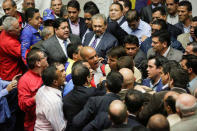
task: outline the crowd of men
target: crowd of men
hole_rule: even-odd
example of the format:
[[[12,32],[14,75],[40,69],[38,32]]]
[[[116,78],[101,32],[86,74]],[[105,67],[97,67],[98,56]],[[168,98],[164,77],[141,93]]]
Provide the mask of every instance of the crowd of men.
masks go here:
[[[190,2],[185,0],[181,1],[177,0],[152,0],[150,4],[137,10],[131,9],[132,3],[128,0],[114,0],[109,9],[109,16],[106,18],[105,14],[100,14],[99,9],[95,3],[91,1],[86,2],[83,8],[84,12],[84,18],[78,16],[82,8],[77,0],[70,0],[67,5],[63,5],[61,0],[51,0],[51,8],[44,10],[42,18],[33,0],[24,0],[23,5],[23,12],[17,12],[16,3],[12,0],[4,0],[2,5],[5,15],[0,18],[0,130],[3,131],[65,131],[116,131],[193,131],[197,130],[197,55],[197,16],[192,16],[192,6]]]

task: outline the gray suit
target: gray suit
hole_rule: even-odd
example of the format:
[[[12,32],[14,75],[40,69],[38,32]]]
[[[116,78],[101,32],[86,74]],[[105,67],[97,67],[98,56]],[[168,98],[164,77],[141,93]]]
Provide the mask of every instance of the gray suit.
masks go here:
[[[140,49],[139,49],[135,57],[134,58],[135,65],[139,70],[141,67],[141,63],[143,60],[147,60],[146,54]]]
[[[61,62],[65,63],[67,60],[67,58],[61,46],[60,45],[58,40],[55,35],[51,37],[45,41],[41,44],[41,50],[42,50],[46,53],[48,57],[48,61],[49,63],[52,62]],[[72,43],[81,43],[81,39],[77,36],[72,34],[70,34],[69,39],[71,42]]]
[[[118,41],[114,36],[107,32],[105,32],[102,37],[95,50],[96,50],[97,53],[99,57],[103,57],[104,59],[106,58],[106,54],[109,50],[110,49],[113,47],[118,45]],[[94,32],[90,32],[86,34],[85,37],[83,45],[86,46],[88,46],[90,42],[94,36]]]
[[[182,52],[175,49],[171,47],[170,48],[170,49],[166,57],[168,60],[174,60],[178,62],[180,62],[180,61],[182,58],[183,53]],[[148,51],[147,56],[148,59],[151,55],[155,55],[155,50],[154,52],[152,48],[151,47]]]
[[[173,127],[172,125],[171,131],[197,131],[197,123],[196,125],[197,121],[197,114],[195,114],[195,115],[187,117],[182,118],[180,122],[176,123]]]

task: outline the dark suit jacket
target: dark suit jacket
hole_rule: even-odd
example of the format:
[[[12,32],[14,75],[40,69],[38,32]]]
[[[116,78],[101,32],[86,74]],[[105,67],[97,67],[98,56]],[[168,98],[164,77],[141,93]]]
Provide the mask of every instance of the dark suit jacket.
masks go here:
[[[150,23],[152,20],[152,4],[149,5],[141,9],[140,15],[141,17],[140,18],[144,21],[148,23]]]
[[[167,23],[167,25],[168,29],[167,29],[170,33],[171,37],[175,37],[173,38],[177,39],[178,35],[182,34],[182,30],[178,28],[174,25]]]
[[[141,69],[141,63],[143,60],[147,60],[147,57],[145,53],[140,49],[139,49],[135,57],[134,56],[135,67],[138,67],[136,68]]]
[[[94,96],[103,95],[105,94],[105,88],[92,88],[94,87],[89,88],[81,86],[74,86],[74,88],[70,93],[65,96],[64,95],[63,102],[63,111],[65,119],[69,122],[67,124],[67,128],[66,130],[70,131],[79,130],[79,127],[78,129],[73,127],[72,125],[72,121],[75,115],[79,113],[83,108],[86,103],[90,97]]]
[[[51,37],[45,41],[41,44],[41,50],[42,50],[47,54],[48,58],[48,62],[54,62],[52,61],[58,62],[56,61],[63,62],[65,63],[67,59],[65,53],[63,51],[62,47],[60,45],[58,40],[55,35]],[[79,37],[75,35],[70,34],[69,39],[71,42],[72,43],[81,43],[81,41]]]
[[[104,57],[102,58],[106,59],[106,55],[110,48],[111,49],[113,47],[118,45],[118,41],[117,40],[114,36],[107,32],[105,32],[102,37],[102,38],[98,44],[96,48],[96,51],[99,57]],[[90,32],[85,35],[85,39],[83,44],[84,46],[88,46],[94,35],[94,32]]]
[[[184,32],[184,26],[182,22],[178,22],[178,23],[174,25],[182,31],[183,34]]]
[[[87,29],[87,26],[86,26],[84,18],[79,17],[80,21],[79,22],[79,26],[80,36],[81,40],[82,38],[85,33]],[[72,31],[70,27],[70,23],[68,21],[70,30],[71,34],[72,32]]]
[[[73,121],[73,125],[77,127],[83,127],[89,123],[91,121],[101,112],[108,112],[108,108],[110,104],[113,100],[119,100],[119,96],[113,93],[109,93],[103,96],[101,96],[91,97],[87,102],[83,109],[84,110],[82,110],[74,117]]]
[[[130,127],[126,124],[123,124],[119,125],[113,125],[113,126],[109,128],[104,130],[105,131],[131,131],[132,128]]]

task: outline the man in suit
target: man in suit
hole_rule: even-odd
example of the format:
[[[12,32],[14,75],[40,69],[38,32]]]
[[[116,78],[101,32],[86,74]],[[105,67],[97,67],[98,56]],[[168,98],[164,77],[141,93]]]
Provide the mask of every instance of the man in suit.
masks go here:
[[[66,62],[67,58],[67,54],[66,49],[68,44],[73,43],[81,43],[81,41],[79,37],[74,35],[70,34],[68,22],[66,19],[62,18],[57,18],[55,21],[54,25],[55,31],[55,35],[51,37],[45,41],[41,44],[41,49],[47,54],[48,58],[48,62],[58,61],[64,63]]]
[[[173,126],[172,125],[171,131],[187,131],[185,130],[196,131],[197,129],[197,124],[196,126],[197,118],[197,113],[196,115],[197,105],[196,100],[194,96],[187,94],[180,94],[177,99],[176,102],[176,110],[177,112],[181,117],[182,118],[180,122],[179,122]]]
[[[67,5],[68,14],[69,24],[70,29],[71,33],[76,35],[80,37],[82,40],[82,38],[85,33],[87,29],[85,22],[83,18],[79,17],[80,9],[80,5],[78,1],[76,0],[70,0]]]
[[[151,55],[153,55],[157,54],[165,57],[169,60],[176,60],[178,63],[182,58],[183,53],[182,52],[172,48],[171,46],[170,48],[170,36],[168,31],[162,30],[164,31],[160,30],[162,31],[157,31],[152,34],[152,48],[149,49],[147,55],[148,59]]]
[[[97,14],[92,17],[92,22],[93,32],[90,32],[86,34],[85,39],[83,43],[84,46],[89,46],[93,47],[96,51],[99,57],[103,57],[105,60],[106,63],[106,53],[113,47],[118,45],[118,42],[116,38],[112,35],[106,31],[107,27],[107,22],[105,16],[101,14]]]
[[[81,63],[76,63],[78,64],[74,64],[72,70],[72,78],[74,86],[74,88],[70,93],[63,97],[63,110],[65,119],[68,121],[66,130],[71,131],[75,131],[79,130],[79,129],[72,125],[72,121],[75,115],[77,115],[83,108],[89,98],[93,96],[104,95],[106,91],[105,92],[105,88],[100,87],[96,88],[90,87],[89,89],[90,82],[92,78],[89,70],[86,66]]]

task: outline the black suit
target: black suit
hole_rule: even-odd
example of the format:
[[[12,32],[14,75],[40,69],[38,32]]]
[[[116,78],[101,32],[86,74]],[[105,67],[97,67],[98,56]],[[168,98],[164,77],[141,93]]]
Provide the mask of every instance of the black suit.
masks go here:
[[[86,26],[84,18],[79,17],[80,21],[79,19],[79,32],[80,32],[79,36],[82,40],[82,38],[85,33],[87,29],[87,26]],[[70,27],[72,27],[70,25],[70,21],[69,24],[70,31],[72,34],[72,31]]]
[[[141,9],[140,15],[141,17],[140,18],[144,21],[148,23],[150,23],[152,20],[152,4],[149,5]]]
[[[184,32],[184,26],[182,22],[180,22],[174,25],[182,31],[183,34]]]
[[[170,33],[171,37],[175,37],[173,38],[177,39],[177,36],[181,34],[182,34],[182,30],[178,28],[174,25],[167,23],[167,29]]]
[[[113,126],[109,128],[104,130],[105,131],[131,131],[131,129],[133,128],[129,127],[130,126],[126,124],[123,124],[119,125],[113,125]]]
[[[61,46],[60,45],[58,40],[55,35],[51,37],[45,41],[41,44],[41,49],[47,54],[48,58],[48,62],[54,62],[52,61],[58,62],[56,61],[63,62],[65,63],[67,59],[67,58]],[[72,43],[81,43],[81,41],[79,37],[75,35],[70,34],[69,39],[71,42]]]
[[[72,131],[80,129],[78,128],[74,128],[72,125],[72,121],[73,117],[81,111],[89,98],[93,96],[104,95],[105,93],[105,88],[92,88],[94,87],[89,88],[81,86],[74,86],[74,88],[70,93],[65,96],[64,95],[63,102],[63,110],[65,119],[68,121],[67,126],[67,130]]]

